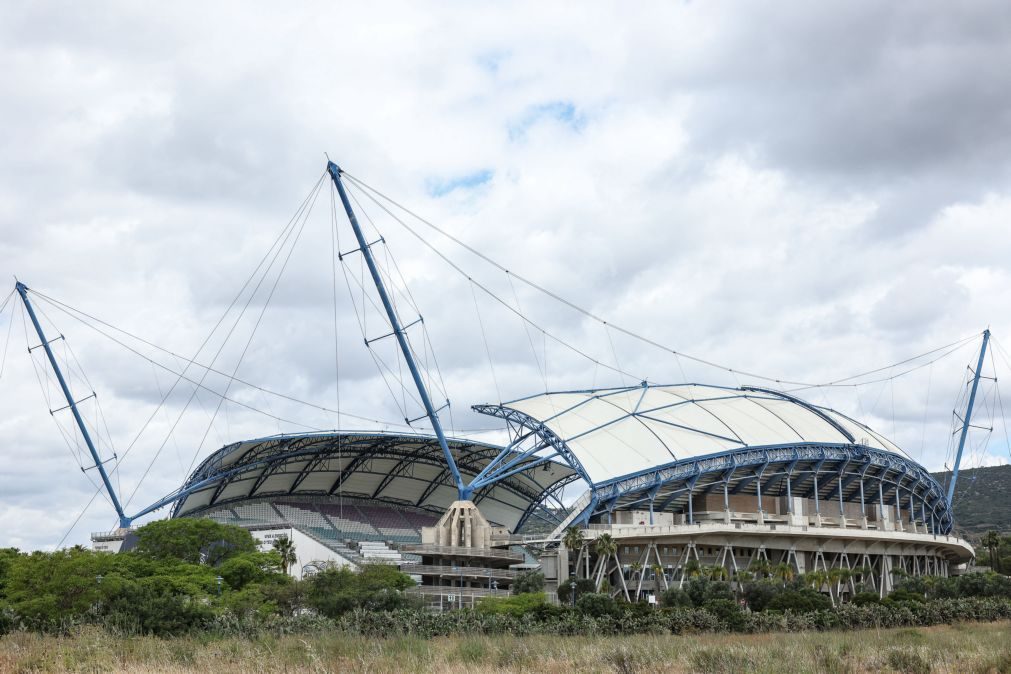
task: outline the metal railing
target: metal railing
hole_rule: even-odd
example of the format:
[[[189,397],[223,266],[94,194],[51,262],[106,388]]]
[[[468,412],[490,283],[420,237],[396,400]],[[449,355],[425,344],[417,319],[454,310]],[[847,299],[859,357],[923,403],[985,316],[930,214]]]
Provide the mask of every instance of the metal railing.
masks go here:
[[[451,546],[443,546],[419,544],[406,544],[401,546],[401,551],[417,554],[428,554],[450,556],[458,556],[479,557],[510,560],[520,562],[524,560],[524,555],[513,551],[488,548],[475,548]]]
[[[405,572],[415,575],[429,576],[436,575],[448,578],[482,578],[515,579],[518,571],[511,569],[499,569],[480,567],[429,565],[417,564],[405,568]]]

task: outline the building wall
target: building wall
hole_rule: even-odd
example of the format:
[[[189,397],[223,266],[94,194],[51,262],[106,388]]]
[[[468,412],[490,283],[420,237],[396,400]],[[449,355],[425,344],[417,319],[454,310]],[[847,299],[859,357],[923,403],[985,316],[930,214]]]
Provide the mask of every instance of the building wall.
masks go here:
[[[306,566],[311,564],[345,566],[355,569],[355,565],[345,558],[297,530],[292,528],[254,530],[250,532],[259,545],[259,549],[265,552],[271,550],[275,540],[282,537],[287,537],[294,543],[297,561],[289,570],[289,574],[295,578],[301,580]]]

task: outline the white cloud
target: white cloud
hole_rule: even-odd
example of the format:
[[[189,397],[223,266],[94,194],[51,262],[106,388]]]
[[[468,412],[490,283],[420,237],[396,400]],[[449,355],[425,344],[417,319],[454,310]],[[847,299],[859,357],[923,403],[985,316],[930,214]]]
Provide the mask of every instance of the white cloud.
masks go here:
[[[177,4],[153,10],[111,3],[86,9],[40,4],[0,8],[0,271],[183,355],[193,353],[324,167],[324,150],[346,168],[511,268],[614,321],[677,348],[746,370],[802,380],[827,380],[890,362],[991,326],[997,338],[1007,333],[1011,261],[1009,165],[1008,8],[999,2],[957,9],[937,2],[884,8],[870,3],[765,8],[693,3],[569,5],[465,3],[453,6],[229,6]],[[395,224],[378,220],[426,319],[460,428],[488,427],[468,405],[510,398],[541,390],[621,383],[621,378],[548,340],[531,340],[515,316],[476,293],[497,376],[493,382],[469,286]],[[10,469],[0,476],[0,524],[12,544],[35,548],[55,544],[92,493],[91,486],[71,459],[37,389],[19,316],[0,389],[2,452]],[[335,407],[328,203],[319,203],[238,375],[262,386]],[[933,469],[943,465],[952,406],[972,344],[952,356],[892,383],[809,395],[867,421]],[[473,275],[553,332],[611,365],[660,382],[687,379],[734,385],[747,379],[654,352],[518,285],[422,227],[421,231]],[[76,352],[101,399],[117,451],[123,453],[173,379],[51,307],[43,306]],[[135,503],[147,502],[177,487],[191,461],[228,441],[298,428],[227,404],[200,447],[216,400],[199,395],[155,463]],[[363,348],[352,308],[341,289],[342,409],[395,422],[401,415]],[[192,390],[182,385],[122,466],[123,491],[131,492]],[[334,416],[236,385],[233,397],[272,414],[317,427],[335,426]],[[110,509],[97,501],[68,541],[77,543],[111,523]],[[241,336],[216,364],[229,371],[245,341]],[[996,430],[987,462],[1006,451]]]

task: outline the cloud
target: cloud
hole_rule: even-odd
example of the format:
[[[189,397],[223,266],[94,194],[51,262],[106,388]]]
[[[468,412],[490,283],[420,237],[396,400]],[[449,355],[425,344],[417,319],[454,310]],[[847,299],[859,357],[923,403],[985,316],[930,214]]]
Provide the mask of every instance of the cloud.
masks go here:
[[[351,189],[371,240],[383,236],[380,255],[404,317],[425,317],[409,334],[430,369],[437,396],[451,398],[453,430],[496,432],[496,424],[469,411],[470,405],[559,389],[685,379],[733,386],[760,381],[653,349],[525,286],[521,274],[616,324],[673,347],[744,371],[806,381],[825,381],[890,363],[991,327],[1000,345],[1011,295],[1009,148],[1010,11],[1003,2],[889,4],[848,2],[751,7],[695,3],[569,5],[462,3],[436,9],[406,3],[388,7],[168,6],[151,9],[120,2],[82,9],[41,4],[0,7],[0,262],[34,288],[174,352],[174,356],[116,332],[133,353],[42,300],[46,330],[65,335],[89,380],[75,379],[84,394],[96,391],[109,431],[89,406],[89,421],[102,425],[103,456],[129,454],[115,476],[129,495],[151,465],[131,508],[177,488],[190,464],[227,442],[285,431],[395,423],[419,411],[397,381],[403,377],[392,339],[378,340],[373,353],[391,368],[382,377],[363,341],[384,334],[383,316],[362,291],[369,281],[338,205],[333,221],[329,190],[323,190],[275,289],[286,248],[261,283],[262,265],[323,170],[326,151],[343,167],[510,269],[509,277],[408,216],[404,221],[464,271],[458,274],[358,190]],[[16,304],[0,318],[0,339],[13,336],[0,385],[4,457],[13,468],[0,476],[0,519],[10,543],[32,548],[56,544],[95,490],[77,464],[74,430],[40,391],[24,342],[35,343]],[[951,414],[976,343],[969,342],[951,355],[891,382],[801,393],[870,423],[933,469],[947,460]],[[182,379],[157,415],[152,415],[190,357],[218,369],[202,382],[236,401],[226,403]],[[74,544],[113,522],[100,496],[67,540]],[[999,425],[981,462],[1006,454]],[[330,268],[335,252],[349,253],[335,276]]]

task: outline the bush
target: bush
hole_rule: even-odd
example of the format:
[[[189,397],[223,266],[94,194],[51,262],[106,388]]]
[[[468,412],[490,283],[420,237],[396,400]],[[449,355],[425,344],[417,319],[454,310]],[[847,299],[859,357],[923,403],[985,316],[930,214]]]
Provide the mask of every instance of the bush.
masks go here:
[[[485,597],[480,600],[477,609],[479,613],[491,615],[509,615],[515,617],[521,617],[528,614],[533,614],[546,605],[546,596],[542,593],[526,593],[508,597]]]
[[[702,578],[690,580],[684,584],[684,590],[690,598],[694,607],[700,607],[713,600],[720,599],[734,600],[734,596],[729,583],[724,581],[714,581]]]
[[[517,574],[516,578],[512,587],[512,594],[517,595],[542,592],[544,588],[544,574],[540,571],[524,571]]]
[[[573,603],[572,593],[574,592],[576,601],[581,596],[588,593],[592,593],[596,591],[596,587],[593,581],[588,579],[578,579],[574,580],[570,578],[564,581],[558,586],[557,595],[561,603],[569,604]]]
[[[326,569],[307,580],[306,600],[308,605],[328,617],[336,617],[354,609],[367,609],[375,611],[389,611],[417,606],[418,600],[404,594],[403,590],[415,585],[414,581],[395,567],[382,564],[363,565],[359,573],[351,571],[348,567]]]
[[[891,602],[909,602],[922,603],[926,601],[922,594],[901,588],[894,591],[886,597],[886,601]]]
[[[717,617],[723,628],[729,631],[744,631],[747,624],[747,616],[737,603],[731,599],[712,599],[702,607]]]
[[[618,611],[618,607],[615,601],[609,595],[600,593],[589,593],[579,597],[576,603],[576,612],[593,617],[615,616]]]
[[[743,595],[750,609],[757,612],[764,611],[773,598],[784,592],[783,588],[768,581],[759,581],[745,584]]]
[[[858,592],[851,600],[852,605],[863,606],[870,604],[879,604],[881,600],[878,594],[874,592]]]
[[[798,590],[786,590],[776,595],[767,603],[765,610],[782,612],[782,611],[805,612],[823,611],[831,608],[831,601],[827,596],[807,588]]]
[[[210,519],[198,518],[179,518],[154,521],[141,527],[135,532],[138,539],[136,553],[153,559],[178,561],[194,564],[203,563],[214,566],[235,554],[257,552],[257,545],[250,532],[237,526],[222,524]]]
[[[691,599],[685,591],[679,588],[672,587],[662,593],[660,599],[663,606],[670,608],[688,608],[694,605]]]

